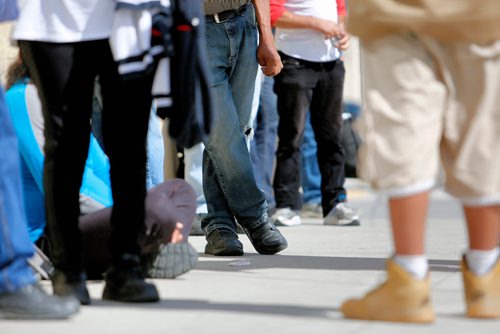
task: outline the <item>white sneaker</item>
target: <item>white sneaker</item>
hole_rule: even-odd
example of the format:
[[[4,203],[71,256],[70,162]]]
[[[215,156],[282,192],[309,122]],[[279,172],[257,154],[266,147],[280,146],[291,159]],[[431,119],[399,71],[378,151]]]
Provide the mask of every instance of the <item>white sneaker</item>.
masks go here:
[[[356,226],[360,225],[360,221],[358,217],[354,212],[350,206],[345,202],[341,202],[336,205],[328,214],[324,219],[323,225],[327,225],[348,226]]]
[[[299,214],[293,210],[287,207],[288,208],[278,208],[274,214],[272,215],[272,219],[273,223],[277,226],[293,226],[300,225],[301,223],[301,219]]]

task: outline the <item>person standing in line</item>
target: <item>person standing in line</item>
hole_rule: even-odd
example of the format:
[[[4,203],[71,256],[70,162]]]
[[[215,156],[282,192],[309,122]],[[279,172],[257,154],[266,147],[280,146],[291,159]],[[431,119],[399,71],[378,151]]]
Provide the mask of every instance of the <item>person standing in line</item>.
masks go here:
[[[311,121],[318,147],[317,155],[321,176],[321,190],[324,225],[359,225],[359,219],[347,202],[347,193],[345,189],[344,152],[341,144],[342,132],[342,103],[345,69],[339,53],[348,47],[350,37],[345,30],[343,21],[346,15],[344,1],[306,0],[272,0],[272,22],[276,28],[276,44],[284,65],[283,71],[275,78],[274,90],[278,97],[278,106],[279,120],[278,133],[279,141],[276,156],[276,169],[273,183],[277,209],[273,217],[274,224],[288,226],[301,224],[299,212],[302,205],[302,199],[299,190],[301,183],[301,155],[300,148],[303,138],[306,116],[310,109]]]
[[[50,319],[67,318],[79,311],[79,302],[75,298],[52,296],[48,295],[38,284],[28,261],[34,254],[34,248],[29,238],[23,206],[19,160],[16,136],[10,120],[2,89],[0,87],[0,151],[2,155],[0,159],[0,317],[16,319]],[[0,22],[14,20],[18,14],[15,0],[0,0]]]
[[[317,159],[317,145],[310,119],[310,113],[308,113],[306,117],[302,143],[300,148],[301,152],[301,177],[302,195],[303,201],[301,211],[301,217],[309,216],[315,218],[323,218],[321,202],[321,175]]]
[[[19,159],[16,136],[12,126],[4,99],[3,92],[0,88],[0,149],[2,156],[0,160],[0,317],[18,319],[49,319],[66,318],[79,311],[79,302],[76,298],[52,296],[48,295],[38,284],[28,261],[34,254],[34,248],[28,233],[22,197]],[[0,21],[4,17],[0,11]]]
[[[359,124],[363,141],[360,147],[360,175],[376,189],[388,194],[390,217],[395,253],[387,262],[387,281],[359,299],[352,299],[343,303],[341,310],[345,317],[353,319],[424,323],[434,322],[435,318],[430,292],[431,287],[428,261],[425,255],[425,228],[429,197],[438,177],[440,162],[446,174],[445,186],[447,191],[461,201],[467,225],[469,246],[461,261],[467,317],[476,318],[500,318],[500,145],[500,3],[495,0],[476,1],[462,0],[452,2],[434,1],[351,0],[350,20],[352,32],[360,37],[363,44],[364,109]]]
[[[145,281],[141,270],[140,249],[136,239],[144,226],[146,189],[145,184],[146,146],[146,136],[152,99],[151,90],[154,73],[125,80],[119,75],[117,65],[113,58],[109,41],[112,29],[116,3],[110,0],[91,0],[87,1],[67,0],[50,1],[36,0],[20,0],[20,17],[13,31],[13,38],[17,41],[42,103],[45,125],[45,140],[44,185],[46,200],[47,228],[55,270],[52,280],[53,290],[56,295],[75,295],[83,305],[90,302],[83,265],[82,236],[77,223],[80,215],[79,192],[90,140],[90,127],[95,77],[99,77],[103,103],[103,114],[102,127],[105,150],[109,157],[111,167],[110,174],[114,204],[111,217],[112,232],[109,241],[109,249],[112,256],[112,263],[105,276],[104,299],[128,302],[156,302],[160,298],[154,285]]]
[[[21,55],[8,67],[5,88],[5,98],[18,141],[18,148],[20,157],[22,186],[28,230],[31,239],[50,260],[50,242],[44,233],[46,225],[43,182],[44,144],[44,125],[42,109],[36,88],[31,81]],[[172,278],[192,268],[198,253],[188,244],[188,236],[194,212],[194,194],[190,186],[182,180],[176,179],[163,182],[148,190],[145,202],[145,228],[138,237],[142,260],[150,278]],[[91,134],[90,145],[80,192],[80,209],[79,226],[82,233],[85,270],[90,279],[100,279],[109,266],[111,258],[106,245],[111,231],[112,194],[109,176],[110,167],[108,159],[95,137]],[[156,117],[152,112],[151,116]]]
[[[197,202],[196,213],[191,230],[190,235],[205,235],[201,226],[201,220],[207,213],[207,206],[203,190],[203,152],[205,147],[203,143],[200,143],[188,149],[184,148],[184,176],[187,183],[193,187],[197,196]],[[252,159],[252,163],[254,163],[253,158],[254,145],[257,139],[257,130],[255,126],[255,121],[259,108],[259,101],[262,73],[262,72],[257,71],[256,83],[254,93],[254,98],[252,104],[252,110],[248,125],[243,127],[246,129],[245,134],[245,138],[249,146]],[[255,168],[255,164],[253,164],[253,170],[255,174],[257,185],[265,191],[259,181],[258,172]],[[241,227],[237,224],[237,233],[243,233]],[[253,131],[254,137],[249,133]],[[250,129],[250,124],[253,124],[252,129]],[[266,192],[266,199],[268,194]]]
[[[267,212],[268,208],[264,194],[256,184],[246,140],[246,133],[252,125],[250,123],[255,84],[255,79],[259,63],[264,75],[273,76],[280,72],[282,64],[274,46],[270,24],[268,0],[240,0],[236,1],[204,0],[204,7],[206,23],[208,64],[211,73],[215,120],[209,137],[205,144],[203,159],[203,188],[209,213],[201,220],[207,242],[205,254],[233,256],[243,255],[243,246],[236,233],[236,219],[243,228],[256,250],[263,254],[274,254],[281,251],[287,247],[287,242],[272,222]]]
[[[259,98],[257,114],[254,124],[254,138],[251,144],[250,150],[253,168],[258,186],[263,190],[266,196],[266,200],[271,210],[274,210],[276,205],[272,185],[274,170],[274,165],[276,145],[278,120],[279,120],[276,105],[276,96],[273,91],[273,87],[274,81],[273,77],[265,76],[263,79]]]

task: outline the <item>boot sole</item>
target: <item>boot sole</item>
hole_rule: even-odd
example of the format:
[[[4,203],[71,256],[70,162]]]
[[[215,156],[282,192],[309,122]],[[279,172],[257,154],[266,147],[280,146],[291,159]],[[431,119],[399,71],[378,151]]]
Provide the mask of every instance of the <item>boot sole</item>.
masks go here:
[[[287,248],[288,246],[287,240],[283,238],[284,242],[274,246],[264,246],[260,247],[255,245],[253,240],[249,232],[245,229],[244,231],[255,249],[259,254],[266,255],[273,255]]]
[[[131,298],[128,296],[113,296],[114,294],[105,289],[103,293],[102,299],[104,300],[121,302],[134,303],[150,303],[157,302],[160,300],[159,295],[153,295],[145,297],[141,297]]]
[[[207,244],[205,248],[205,254],[209,255],[222,256],[240,256],[244,255],[243,247],[233,247],[215,248],[208,244]]]
[[[254,247],[259,254],[266,255],[273,255],[284,250],[288,247],[288,244],[284,244],[286,245],[281,245],[274,248],[268,247],[267,247],[264,249],[258,249],[258,248],[254,246]]]
[[[20,313],[8,311],[0,311],[0,319],[7,319],[26,320],[31,319],[35,320],[50,319],[66,319],[78,312],[78,309],[66,312],[54,313]]]

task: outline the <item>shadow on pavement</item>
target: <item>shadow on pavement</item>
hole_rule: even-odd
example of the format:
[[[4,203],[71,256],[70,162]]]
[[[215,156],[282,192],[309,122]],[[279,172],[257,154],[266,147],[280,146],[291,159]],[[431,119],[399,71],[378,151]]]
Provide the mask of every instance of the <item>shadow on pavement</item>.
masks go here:
[[[197,270],[220,271],[232,271],[230,272],[260,269],[282,268],[289,269],[306,269],[329,270],[385,270],[385,258],[347,257],[298,256],[292,255],[282,255],[266,256],[254,254],[249,254],[242,257],[223,257],[219,260],[204,261],[203,259],[212,259],[215,257],[200,254],[199,261],[195,269]],[[460,272],[460,261],[431,259],[429,261],[431,271],[448,272]]]
[[[269,315],[294,316],[317,318],[329,318],[333,319],[338,318],[339,309],[335,307],[328,308],[326,307],[311,307],[296,305],[270,304],[254,304],[223,302],[211,302],[207,300],[185,299],[168,299],[162,300],[158,303],[146,304],[140,304],[122,303],[99,300],[92,300],[92,307],[121,307],[129,309],[135,307],[143,309],[181,311],[189,310],[198,311],[215,311],[241,313],[248,313]]]

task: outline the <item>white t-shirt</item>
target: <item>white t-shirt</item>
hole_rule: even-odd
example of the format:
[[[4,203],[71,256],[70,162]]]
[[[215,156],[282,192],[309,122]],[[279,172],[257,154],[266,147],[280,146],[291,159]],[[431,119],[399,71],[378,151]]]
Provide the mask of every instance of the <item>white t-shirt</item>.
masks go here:
[[[323,62],[332,61],[338,59],[340,55],[338,50],[334,46],[331,40],[325,40],[324,35],[317,31],[310,29],[291,29],[277,28],[275,34],[276,47],[280,51],[290,56],[301,59],[317,62]],[[336,22],[338,20],[336,0],[286,0],[284,6],[286,10],[297,15],[311,16]]]
[[[67,42],[75,42],[105,39],[110,36],[112,27],[115,8],[115,0],[18,0],[20,15],[18,20],[14,28],[12,37],[16,40],[22,40],[52,42],[62,43]]]

